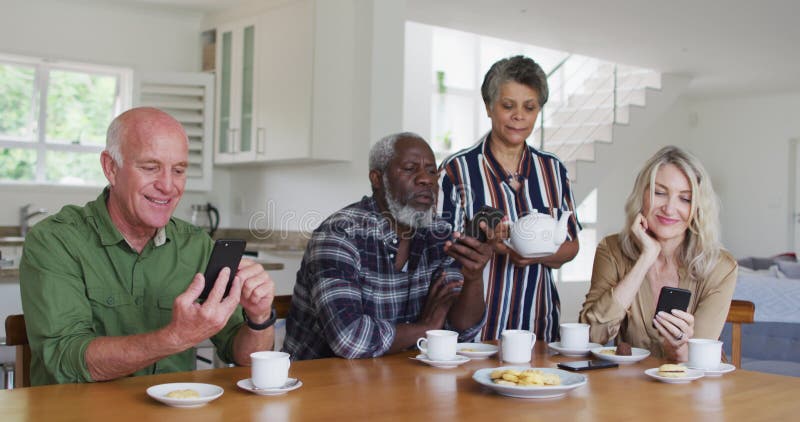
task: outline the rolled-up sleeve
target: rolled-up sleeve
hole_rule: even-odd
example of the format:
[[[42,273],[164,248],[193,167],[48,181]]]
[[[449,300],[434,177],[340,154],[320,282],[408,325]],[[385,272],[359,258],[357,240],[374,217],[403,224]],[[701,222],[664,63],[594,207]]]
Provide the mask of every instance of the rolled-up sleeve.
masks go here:
[[[618,303],[613,295],[613,291],[620,279],[616,262],[610,252],[607,244],[604,239],[597,247],[593,267],[590,290],[587,294],[579,317],[580,321],[590,325],[590,338],[592,342],[603,344],[617,336],[622,322],[627,315],[627,310]]]
[[[60,238],[33,230],[26,237],[23,255],[20,265],[20,283],[22,303],[34,364],[40,364],[45,368],[47,380],[32,380],[35,384],[88,382],[92,380],[85,361],[85,352],[89,344],[95,337],[91,307],[83,281],[82,270],[76,258],[70,255],[70,248],[60,242]]]
[[[394,340],[396,331],[393,322],[376,318],[367,314],[363,308],[363,297],[365,293],[359,281],[359,251],[343,234],[325,233],[314,240],[317,244],[312,250],[310,265],[316,281],[311,290],[312,305],[320,319],[325,338],[332,351],[338,356],[345,358],[365,358],[381,356],[388,351]]]

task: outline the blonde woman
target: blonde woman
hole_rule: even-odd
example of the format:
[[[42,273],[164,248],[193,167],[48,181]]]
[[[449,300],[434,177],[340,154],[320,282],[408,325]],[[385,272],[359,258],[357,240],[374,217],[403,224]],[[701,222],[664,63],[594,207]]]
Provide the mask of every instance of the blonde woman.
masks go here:
[[[667,145],[651,157],[639,173],[633,189],[626,202],[626,224],[622,232],[603,238],[597,249],[590,288],[580,314],[580,320],[591,325],[591,341],[604,344],[614,338],[640,348],[649,349],[653,355],[681,362],[688,361],[688,339],[693,338],[718,338],[723,327],[734,290],[737,273],[737,264],[730,254],[723,250],[719,241],[718,203],[708,174],[696,158],[677,147]],[[687,312],[675,310],[654,315],[660,289],[665,286],[685,288],[693,293]]]

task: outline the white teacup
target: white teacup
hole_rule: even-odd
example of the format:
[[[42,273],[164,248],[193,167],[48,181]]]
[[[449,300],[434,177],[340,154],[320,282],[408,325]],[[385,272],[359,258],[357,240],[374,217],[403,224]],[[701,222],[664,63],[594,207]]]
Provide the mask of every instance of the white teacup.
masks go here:
[[[456,348],[458,337],[458,333],[453,331],[445,330],[428,330],[425,337],[419,338],[417,342],[417,348],[431,360],[453,360],[456,356]]]
[[[721,361],[722,342],[717,340],[709,339],[697,339],[693,338],[688,341],[688,360],[687,365],[692,368],[714,370],[719,368]]]
[[[532,350],[537,336],[533,332],[526,330],[504,330],[501,334],[501,351],[502,361],[510,363],[529,363],[532,357]]]
[[[589,325],[581,323],[562,323],[560,326],[560,335],[561,339],[560,344],[562,348],[569,349],[583,350],[588,348],[589,340]]]
[[[250,353],[252,367],[251,368],[251,374],[252,382],[254,386],[261,389],[278,388],[286,384],[288,377],[288,372],[290,365],[290,356],[288,353],[273,351],[262,351]]]

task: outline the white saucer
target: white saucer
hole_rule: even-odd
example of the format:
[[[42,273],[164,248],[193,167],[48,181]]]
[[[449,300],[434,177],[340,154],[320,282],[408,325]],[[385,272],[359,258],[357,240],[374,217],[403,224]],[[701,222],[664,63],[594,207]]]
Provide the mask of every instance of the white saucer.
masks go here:
[[[666,377],[658,375],[659,368],[651,368],[646,370],[645,369],[645,374],[659,381],[667,383],[676,384],[685,384],[700,378],[704,377],[704,370],[689,369],[687,368],[685,377],[676,378],[670,377]]]
[[[222,395],[224,391],[221,387],[212,384],[196,383],[169,383],[151,386],[146,391],[149,396],[161,402],[170,406],[187,408],[203,406],[209,402],[216,399]],[[199,392],[200,398],[172,398],[165,396],[169,393],[176,390],[184,390],[189,389]]]
[[[414,359],[420,361],[432,366],[439,368],[447,369],[454,368],[462,364],[470,361],[469,357],[458,355],[452,360],[432,360],[428,358],[426,354],[419,354],[415,357],[411,359]]]
[[[281,395],[293,390],[300,388],[303,384],[299,379],[292,378],[288,378],[287,382],[284,386],[276,388],[261,389],[254,386],[251,379],[249,377],[248,379],[244,379],[237,382],[238,387],[258,395],[270,396]]]
[[[736,370],[736,367],[734,365],[726,363],[720,363],[720,366],[716,369],[706,369],[689,367],[687,368],[700,370],[704,371],[705,377],[719,377],[725,374]]]
[[[561,347],[561,342],[552,342],[548,343],[548,347],[552,350],[561,354],[565,356],[572,357],[577,357],[586,355],[590,353],[593,348],[602,347],[602,345],[595,343],[588,343],[587,347],[579,349],[567,348]]]
[[[457,354],[465,356],[474,359],[485,359],[497,353],[499,348],[495,345],[482,343],[457,343]]]
[[[650,350],[632,347],[630,356],[603,353],[601,352],[610,350],[616,352],[616,347],[599,347],[591,350],[592,354],[599,359],[620,363],[632,363],[637,362],[646,358],[650,355]]]

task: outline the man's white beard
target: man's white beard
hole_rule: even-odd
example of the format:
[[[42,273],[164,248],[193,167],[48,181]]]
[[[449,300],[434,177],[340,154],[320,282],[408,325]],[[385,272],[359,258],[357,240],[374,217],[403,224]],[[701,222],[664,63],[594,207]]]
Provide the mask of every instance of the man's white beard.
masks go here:
[[[433,221],[435,204],[431,206],[428,210],[422,211],[416,209],[407,204],[403,205],[398,201],[393,198],[393,193],[389,186],[387,174],[383,174],[383,184],[387,205],[389,210],[397,222],[415,229],[429,226]]]

